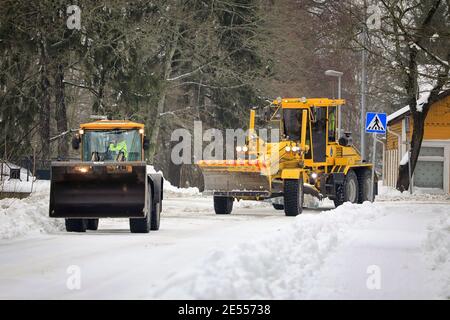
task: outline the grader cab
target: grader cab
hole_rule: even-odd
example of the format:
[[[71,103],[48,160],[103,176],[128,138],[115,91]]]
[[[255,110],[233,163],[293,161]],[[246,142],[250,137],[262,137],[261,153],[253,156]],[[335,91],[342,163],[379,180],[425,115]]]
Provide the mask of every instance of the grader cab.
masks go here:
[[[277,132],[278,139],[273,139],[273,134],[259,135],[255,123],[256,111],[251,109],[248,134],[244,145],[236,147],[236,159],[216,160],[200,160],[198,164],[204,174],[205,190],[213,194],[216,214],[231,214],[234,200],[266,200],[275,198],[280,201],[273,202],[275,209],[283,210],[287,216],[296,216],[302,212],[305,193],[320,199],[327,197],[337,206],[345,202],[360,203],[373,200],[376,193],[376,176],[372,179],[372,164],[362,161],[359,153],[352,144],[351,133],[338,134],[337,113],[345,101],[325,98],[308,99],[304,98],[279,98],[272,102],[269,109],[258,119],[263,128]],[[266,137],[270,135],[272,139]]]

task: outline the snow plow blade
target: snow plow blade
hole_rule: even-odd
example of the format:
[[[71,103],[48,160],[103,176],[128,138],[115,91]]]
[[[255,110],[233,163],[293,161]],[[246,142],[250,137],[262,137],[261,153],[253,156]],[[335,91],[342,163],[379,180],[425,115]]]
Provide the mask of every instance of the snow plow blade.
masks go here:
[[[204,179],[205,191],[221,196],[246,197],[255,197],[262,198],[269,197],[271,193],[271,186],[267,175],[262,174],[265,169],[261,163],[257,161],[211,161],[203,160],[198,163],[202,170]]]
[[[107,217],[116,218],[145,217],[146,186],[146,166],[144,162],[120,162],[120,166],[116,163],[76,162],[53,162],[51,166],[50,211],[50,217],[61,218],[102,218]]]

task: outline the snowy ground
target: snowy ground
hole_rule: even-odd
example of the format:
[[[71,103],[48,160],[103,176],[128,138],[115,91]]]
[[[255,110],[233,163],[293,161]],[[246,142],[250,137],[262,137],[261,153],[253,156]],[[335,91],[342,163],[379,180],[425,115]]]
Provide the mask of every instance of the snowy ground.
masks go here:
[[[62,221],[48,218],[48,192],[45,188],[26,199],[3,199],[0,203],[0,298],[77,299],[123,298],[152,299],[180,298],[199,299],[324,299],[381,299],[450,298],[450,200],[448,195],[421,195],[419,199],[392,191],[379,197],[374,204],[352,205],[347,203],[335,210],[327,201],[318,209],[306,209],[302,215],[296,218],[285,217],[282,211],[276,211],[268,203],[246,202],[235,203],[235,209],[230,216],[214,215],[211,198],[202,196],[194,189],[180,191],[167,185],[165,192],[164,210],[160,230],[149,234],[129,234],[127,220],[101,219],[99,230],[81,234],[65,233]],[[80,289],[70,290],[66,283],[72,281],[74,266],[80,273]]]

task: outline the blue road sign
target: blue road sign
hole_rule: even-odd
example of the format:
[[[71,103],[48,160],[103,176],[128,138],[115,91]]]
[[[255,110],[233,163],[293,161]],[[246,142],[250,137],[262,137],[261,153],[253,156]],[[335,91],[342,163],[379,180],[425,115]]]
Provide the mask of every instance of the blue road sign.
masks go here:
[[[366,118],[365,129],[366,133],[386,134],[387,121],[387,117],[386,113],[381,113],[367,112],[366,114]]]

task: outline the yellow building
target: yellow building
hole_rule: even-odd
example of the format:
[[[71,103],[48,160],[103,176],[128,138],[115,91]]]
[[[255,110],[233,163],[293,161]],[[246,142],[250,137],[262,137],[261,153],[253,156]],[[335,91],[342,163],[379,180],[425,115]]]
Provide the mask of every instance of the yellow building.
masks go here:
[[[450,89],[439,95],[438,100],[431,106],[426,118],[425,123],[424,137],[417,165],[413,177],[413,186],[424,188],[440,189],[450,194],[449,186],[450,174]],[[395,187],[398,174],[398,166],[408,149],[408,143],[411,138],[413,121],[408,106],[388,115],[386,140],[383,161],[383,184],[389,186]]]

